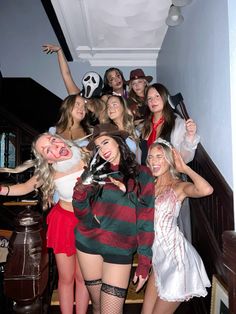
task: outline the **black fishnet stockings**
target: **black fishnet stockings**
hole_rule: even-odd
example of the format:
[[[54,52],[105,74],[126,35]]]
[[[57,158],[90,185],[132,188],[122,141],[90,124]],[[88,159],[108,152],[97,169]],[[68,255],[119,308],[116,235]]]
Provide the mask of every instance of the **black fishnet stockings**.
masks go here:
[[[109,285],[109,284],[102,283],[102,282],[101,278],[97,280],[85,280],[85,283],[89,292],[92,303],[93,309],[93,314],[122,314],[123,312],[123,306],[127,291],[127,289],[117,287]]]
[[[93,314],[100,314],[100,306],[101,308],[100,299],[100,295],[102,283],[102,280],[100,279],[96,279],[98,280],[85,280],[85,284],[87,287],[91,300],[93,308]]]
[[[116,287],[104,283],[102,284],[101,293],[101,313],[104,314],[122,314],[123,312],[123,306],[126,295],[127,289]]]

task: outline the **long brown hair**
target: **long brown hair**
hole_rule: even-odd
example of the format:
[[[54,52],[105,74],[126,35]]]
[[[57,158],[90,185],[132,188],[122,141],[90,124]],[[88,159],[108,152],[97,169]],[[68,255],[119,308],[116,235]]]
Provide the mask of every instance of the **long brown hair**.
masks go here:
[[[175,124],[175,116],[173,110],[170,105],[168,101],[168,97],[169,93],[166,87],[163,85],[159,83],[155,83],[147,87],[145,96],[145,100],[147,103],[147,99],[148,91],[152,88],[154,88],[160,95],[164,103],[162,116],[163,115],[165,119],[165,120],[160,133],[158,136],[168,140],[170,139],[170,134]],[[141,137],[145,139],[150,133],[152,128],[152,120],[153,114],[150,110],[148,106],[147,105],[146,119],[145,117],[143,127],[141,133]]]

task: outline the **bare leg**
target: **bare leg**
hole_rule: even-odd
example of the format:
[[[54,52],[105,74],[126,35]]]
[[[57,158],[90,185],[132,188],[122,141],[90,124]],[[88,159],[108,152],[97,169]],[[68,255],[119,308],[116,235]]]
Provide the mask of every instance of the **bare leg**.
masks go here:
[[[103,263],[103,271],[102,282],[103,282],[101,290],[101,314],[123,314],[123,307],[129,282],[131,266],[130,264],[126,265],[106,263]]]
[[[158,297],[157,290],[157,286],[156,288],[155,283],[154,272],[152,271],[148,281],[145,293],[143,305],[141,314],[173,314],[180,304],[180,302],[169,302],[162,300]]]
[[[99,255],[88,254],[77,250],[77,254],[81,270],[82,273],[92,302],[93,309],[93,313],[96,314],[100,314],[100,297],[101,289],[102,281],[101,283],[102,273],[102,268],[103,260],[101,256]]]
[[[75,268],[75,256],[69,256],[69,257],[65,254],[64,253],[60,253],[55,255],[58,272],[58,288],[59,300],[61,312],[63,314],[72,314],[73,312],[74,294],[74,290]]]
[[[178,307],[181,303],[182,302],[170,302],[162,300],[159,298],[157,298],[157,300],[155,304],[154,309],[152,313],[153,314],[173,314]]]
[[[157,289],[155,285],[154,273],[152,271],[148,280],[145,292],[143,304],[142,309],[142,314],[152,314],[154,309],[155,303],[157,299]]]
[[[85,287],[84,279],[81,272],[77,256],[75,255],[74,254],[76,271],[75,278],[76,287],[75,291],[76,309],[76,314],[86,314],[87,312],[88,305],[89,301],[89,295],[86,285]]]

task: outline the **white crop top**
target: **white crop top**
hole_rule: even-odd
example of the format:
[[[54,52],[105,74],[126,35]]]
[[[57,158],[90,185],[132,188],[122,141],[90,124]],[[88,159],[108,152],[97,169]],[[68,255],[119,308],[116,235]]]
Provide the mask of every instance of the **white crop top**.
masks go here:
[[[80,170],[80,171],[75,172],[64,176],[60,178],[54,180],[55,188],[56,192],[58,193],[59,199],[69,202],[72,202],[73,189],[77,180],[78,177],[80,177],[83,171],[84,170]]]

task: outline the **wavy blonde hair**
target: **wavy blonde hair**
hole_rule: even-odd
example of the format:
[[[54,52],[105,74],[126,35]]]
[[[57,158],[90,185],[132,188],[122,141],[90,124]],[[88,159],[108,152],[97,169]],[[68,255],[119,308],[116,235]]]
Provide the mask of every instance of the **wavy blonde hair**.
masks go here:
[[[45,210],[51,206],[53,202],[53,195],[55,191],[54,179],[54,175],[55,171],[52,166],[52,164],[49,164],[47,160],[43,158],[41,154],[36,150],[36,144],[39,138],[44,135],[48,136],[52,136],[61,139],[70,146],[77,146],[80,150],[81,154],[81,158],[86,164],[90,157],[89,153],[84,150],[76,145],[71,141],[64,139],[58,135],[52,135],[49,131],[41,134],[36,137],[32,144],[32,151],[36,159],[26,161],[22,164],[13,169],[11,168],[0,168],[0,172],[19,173],[24,171],[32,167],[35,167],[34,175],[35,175],[37,182],[39,182],[42,193],[42,201],[43,209]]]
[[[127,103],[124,97],[116,95],[110,95],[107,100],[106,104],[106,108],[108,103],[108,102],[111,97],[114,97],[118,99],[123,107],[124,111],[123,118],[123,124],[124,130],[128,132],[131,138],[137,143],[139,142],[139,139],[135,131],[134,118],[134,117],[127,105]],[[111,123],[115,124],[113,120],[109,119]]]
[[[99,123],[107,123],[109,119],[107,115],[106,104],[101,98],[91,98],[87,104],[88,111],[89,110],[90,110],[92,118],[98,119],[99,121]]]

